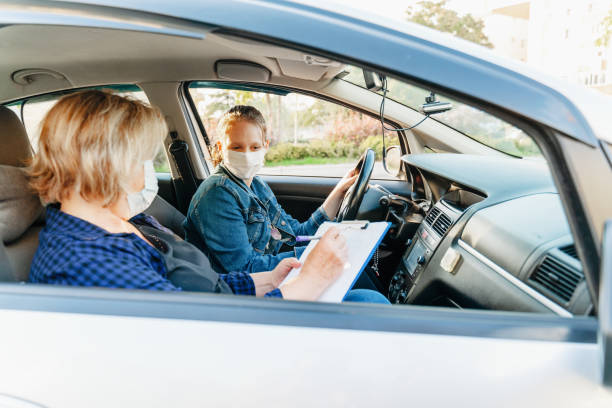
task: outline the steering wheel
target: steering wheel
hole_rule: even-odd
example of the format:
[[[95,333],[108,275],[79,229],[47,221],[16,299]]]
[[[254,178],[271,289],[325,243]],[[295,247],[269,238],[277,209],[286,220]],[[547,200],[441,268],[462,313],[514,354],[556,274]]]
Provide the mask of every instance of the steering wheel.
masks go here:
[[[347,190],[337,214],[337,221],[339,222],[345,220],[354,220],[357,214],[368,186],[369,181],[374,167],[375,159],[375,152],[371,149],[367,149],[361,157],[355,168],[359,170],[359,175],[353,186]]]

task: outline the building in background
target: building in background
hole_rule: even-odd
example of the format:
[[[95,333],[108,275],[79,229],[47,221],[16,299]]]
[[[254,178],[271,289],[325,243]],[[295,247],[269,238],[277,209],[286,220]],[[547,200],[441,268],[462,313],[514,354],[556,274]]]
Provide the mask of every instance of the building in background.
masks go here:
[[[578,83],[612,95],[612,72],[609,59],[612,55],[612,43],[606,47],[600,47],[595,44],[595,40],[602,35],[601,21],[612,7],[612,0],[542,0],[522,1],[500,0],[482,0],[481,12],[472,13],[484,20],[486,34],[494,45],[494,50],[501,54],[527,63],[545,72],[574,83]]]

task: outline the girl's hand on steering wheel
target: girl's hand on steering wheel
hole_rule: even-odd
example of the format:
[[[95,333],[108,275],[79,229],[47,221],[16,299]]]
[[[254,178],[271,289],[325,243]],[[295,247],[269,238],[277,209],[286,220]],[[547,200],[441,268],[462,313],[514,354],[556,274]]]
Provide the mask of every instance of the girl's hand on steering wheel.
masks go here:
[[[357,179],[359,175],[359,169],[354,168],[345,174],[345,175],[338,183],[330,195],[335,193],[344,198],[344,196],[350,187],[354,184]]]
[[[341,179],[329,195],[323,204],[323,209],[329,218],[333,219],[337,213],[344,198],[346,193],[355,182],[359,176],[359,169],[353,168]]]

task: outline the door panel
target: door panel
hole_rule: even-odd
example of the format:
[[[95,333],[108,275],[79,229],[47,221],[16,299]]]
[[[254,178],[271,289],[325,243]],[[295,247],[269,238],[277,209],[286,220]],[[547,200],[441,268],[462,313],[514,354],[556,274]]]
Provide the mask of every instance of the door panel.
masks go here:
[[[306,221],[315,210],[322,204],[329,193],[338,182],[339,178],[309,177],[299,176],[262,176],[274,193],[279,203],[286,212],[301,222]]]
[[[35,296],[28,300],[27,288],[17,287],[0,295],[0,319],[3,329],[3,346],[0,350],[0,391],[49,406],[69,408],[123,406],[137,407],[265,406],[341,406],[370,407],[392,405],[474,407],[572,406],[610,407],[612,395],[599,385],[599,356],[596,341],[597,324],[594,318],[567,319],[551,316],[428,309],[408,306],[311,304],[214,295],[182,295],[74,289],[80,296],[65,295],[69,290],[51,289],[53,296]]]
[[[274,193],[279,203],[287,213],[302,222],[308,219],[313,212],[321,205],[341,178],[325,177],[287,176],[261,176],[268,184]],[[371,180],[369,184],[379,184],[395,194],[406,196],[410,196],[410,185],[407,181],[384,180]]]

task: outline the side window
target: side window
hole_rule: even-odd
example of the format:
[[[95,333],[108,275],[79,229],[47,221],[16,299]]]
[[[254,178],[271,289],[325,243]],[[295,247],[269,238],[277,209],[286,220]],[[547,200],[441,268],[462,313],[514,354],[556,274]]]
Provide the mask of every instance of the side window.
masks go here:
[[[22,120],[33,148],[36,152],[38,144],[39,127],[42,120],[46,114],[60,97],[66,93],[56,94],[44,95],[27,99],[15,104],[9,106],[17,115],[21,117],[21,110],[23,114]],[[119,86],[97,87],[94,89],[109,89],[122,96],[128,96],[144,102],[149,103],[147,96],[140,88],[134,85],[117,85]],[[166,154],[162,146],[154,161],[157,173],[168,173],[170,168]]]
[[[217,124],[223,113],[236,104],[252,105],[262,112],[266,120],[270,145],[266,158],[265,168],[259,173],[266,175],[317,176],[341,177],[353,167],[366,148],[374,148],[378,160],[371,178],[378,179],[393,179],[394,177],[384,171],[381,161],[382,151],[382,136],[380,122],[370,116],[334,103],[298,93],[276,94],[242,90],[212,88],[196,82],[189,85],[189,92],[210,140],[214,142],[217,138]],[[398,135],[386,132],[386,146],[399,145]]]

